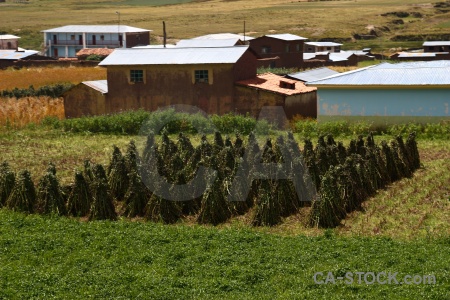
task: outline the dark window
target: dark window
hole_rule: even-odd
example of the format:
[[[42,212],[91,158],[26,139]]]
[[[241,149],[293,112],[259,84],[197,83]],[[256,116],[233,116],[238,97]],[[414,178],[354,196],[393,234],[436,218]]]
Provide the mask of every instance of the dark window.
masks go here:
[[[332,48],[331,47],[327,47],[327,50],[331,50]]]
[[[290,46],[291,45],[287,44],[286,43],[285,50],[287,53],[290,52]]]
[[[434,46],[430,46],[429,49],[430,50],[434,50]]]
[[[130,70],[130,81],[135,83],[139,83],[144,81],[143,74],[143,70]]]
[[[208,77],[208,70],[195,70],[195,82],[198,83],[207,83],[209,82]]]
[[[100,38],[101,41],[104,41],[104,35],[101,35]]]
[[[300,52],[300,44],[296,44],[296,51],[299,52]]]
[[[71,35],[70,38],[71,40],[75,40],[75,35]]]

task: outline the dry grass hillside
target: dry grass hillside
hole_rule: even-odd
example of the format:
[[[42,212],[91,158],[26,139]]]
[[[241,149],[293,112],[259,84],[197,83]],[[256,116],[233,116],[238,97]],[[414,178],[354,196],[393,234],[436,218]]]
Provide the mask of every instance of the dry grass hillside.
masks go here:
[[[42,30],[69,24],[117,24],[119,20],[116,11],[120,11],[120,23],[153,30],[153,36],[162,36],[162,20],[166,21],[168,37],[172,39],[187,38],[209,33],[226,32],[242,33],[246,21],[246,33],[255,36],[271,33],[281,33],[288,32],[316,40],[327,38],[345,41],[345,48],[371,47],[375,49],[386,49],[402,47],[418,47],[424,39],[448,39],[450,34],[450,2],[411,0],[339,0],[335,1],[247,0],[213,0],[183,1],[179,0],[165,1],[156,0],[88,1],[60,0],[62,1],[31,0],[24,4],[16,3],[10,0],[0,4],[0,18],[2,22],[2,31],[21,36],[21,46],[36,49],[42,44]],[[376,35],[376,39],[355,41],[354,37],[363,36],[369,34]],[[160,5],[182,3],[175,5]]]

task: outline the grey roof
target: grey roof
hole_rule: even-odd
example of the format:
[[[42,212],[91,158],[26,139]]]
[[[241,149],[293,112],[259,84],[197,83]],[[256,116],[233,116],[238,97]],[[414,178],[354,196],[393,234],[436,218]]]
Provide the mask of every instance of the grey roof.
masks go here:
[[[107,80],[98,80],[94,81],[85,81],[81,83],[84,84],[104,94],[108,93],[108,89]]]
[[[348,60],[349,57],[354,54],[350,52],[331,52],[325,51],[325,52],[305,53],[303,53],[303,59],[306,60],[314,59],[317,55],[328,55],[329,61],[333,61],[335,62],[340,61],[344,61]]]
[[[305,44],[314,46],[325,47],[340,46],[344,45],[343,44],[332,42],[305,42]]]
[[[149,32],[153,30],[142,29],[125,25],[70,25],[65,26],[44,30],[41,32],[60,33],[115,33],[119,32],[124,33],[145,32]]]
[[[436,57],[436,53],[432,52],[402,52],[398,53],[398,55],[399,58],[414,57]]]
[[[19,39],[20,37],[13,35],[8,34],[4,35],[0,35],[0,40],[4,40],[15,39]]]
[[[296,35],[285,33],[287,34],[280,34],[266,35],[264,36],[269,37],[282,40],[289,41],[302,40],[306,40],[308,39],[297,35]]]
[[[210,34],[197,37],[193,38],[194,39],[206,39],[213,40],[228,39],[232,39],[237,38],[243,41],[246,40],[246,41],[254,39],[253,37],[241,35],[230,33],[218,33],[216,34]]]
[[[322,79],[333,75],[339,74],[339,72],[330,69],[326,67],[321,67],[323,68],[318,68],[305,71],[291,74],[288,74],[287,76],[304,82]]]
[[[436,61],[407,62],[395,64],[384,63],[338,74],[324,79],[307,82],[308,85],[314,86],[331,85],[338,86],[342,85],[361,86],[373,85],[390,86],[396,85],[401,86],[428,85],[450,85],[450,61]]]
[[[13,50],[0,50],[0,60],[18,60],[38,53],[38,51],[32,50],[19,51]]]
[[[175,45],[178,47],[226,47],[235,46],[241,40],[237,38],[232,38],[234,39],[187,39],[181,40]]]
[[[450,46],[450,41],[427,41],[423,43],[423,46]]]
[[[230,64],[234,63],[248,50],[248,46],[236,46],[230,47],[196,48],[167,48],[145,49],[117,49],[106,58],[99,64],[104,66],[113,65],[155,65],[178,64]]]
[[[134,48],[141,49],[160,48],[172,48],[176,47],[176,45],[170,44],[166,44],[165,47],[164,46],[163,44],[159,44],[157,45],[151,45],[137,46],[131,47]]]

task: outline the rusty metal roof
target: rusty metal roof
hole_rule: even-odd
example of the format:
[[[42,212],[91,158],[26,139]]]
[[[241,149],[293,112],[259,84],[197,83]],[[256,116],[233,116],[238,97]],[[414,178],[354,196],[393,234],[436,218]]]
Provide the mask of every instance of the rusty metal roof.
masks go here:
[[[271,73],[264,73],[266,74],[261,74],[254,78],[240,81],[235,83],[239,85],[260,89],[285,95],[291,95],[302,94],[316,91],[317,89],[314,87],[308,87],[303,83],[299,81],[285,78],[281,76]],[[284,82],[290,85],[293,85],[294,88],[289,88],[281,87],[280,82]]]
[[[143,29],[124,25],[70,25],[65,26],[44,30],[41,32],[58,33],[118,33],[116,32],[124,33],[147,32],[153,31],[151,30]]]
[[[450,85],[450,61],[446,60],[439,61],[406,62],[394,64],[388,63],[384,63],[338,74],[321,80],[310,81],[305,84],[319,87],[328,85],[339,86],[345,85],[348,86],[365,86],[369,85],[382,86],[413,86],[436,85]]]
[[[32,50],[19,51],[13,50],[0,50],[0,60],[18,60],[38,53],[38,51]]]
[[[108,89],[107,80],[98,80],[94,81],[85,81],[81,83],[92,88],[98,91],[103,94],[104,94],[108,93]]]
[[[146,65],[189,64],[229,64],[236,63],[239,58],[248,50],[248,46],[235,46],[231,47],[196,48],[169,48],[137,49],[133,48],[129,49],[117,49],[101,62],[99,65],[105,66],[114,65]]]

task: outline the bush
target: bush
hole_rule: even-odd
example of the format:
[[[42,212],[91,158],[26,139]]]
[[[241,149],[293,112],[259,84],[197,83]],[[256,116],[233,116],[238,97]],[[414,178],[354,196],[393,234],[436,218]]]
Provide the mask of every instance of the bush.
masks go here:
[[[6,90],[0,91],[0,97],[18,98],[16,99],[27,97],[31,97],[48,96],[53,98],[57,98],[61,96],[65,92],[75,85],[71,83],[65,83],[63,84],[59,84],[42,86],[37,89],[35,89],[33,85],[30,85],[29,88],[21,88],[23,89],[15,88],[12,90]]]

